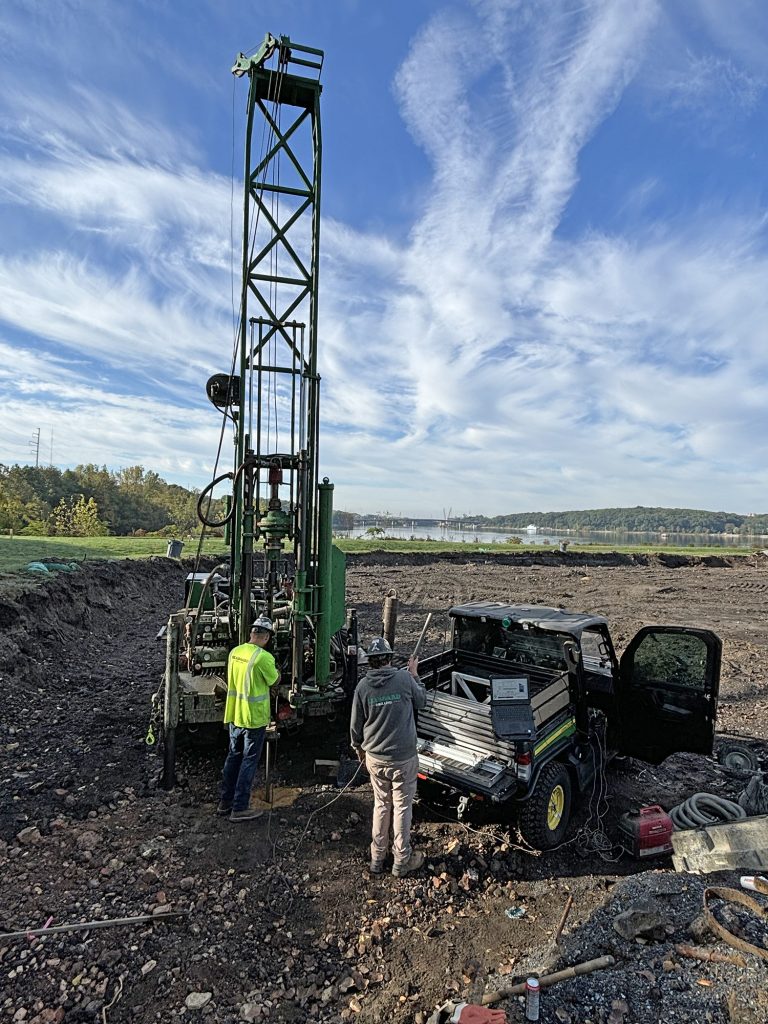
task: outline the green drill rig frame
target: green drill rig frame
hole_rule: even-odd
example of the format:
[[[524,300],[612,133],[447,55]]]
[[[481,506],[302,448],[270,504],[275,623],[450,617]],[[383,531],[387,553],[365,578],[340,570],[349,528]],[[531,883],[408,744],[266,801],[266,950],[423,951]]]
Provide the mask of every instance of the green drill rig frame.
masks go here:
[[[275,621],[274,653],[282,675],[274,696],[273,717],[276,726],[292,727],[308,716],[334,712],[357,681],[355,613],[346,618],[344,555],[332,544],[333,484],[318,477],[320,380],[317,367],[317,326],[321,169],[320,75],[324,59],[322,51],[268,34],[254,55],[238,54],[231,73],[249,82],[246,120],[240,316],[230,372],[214,374],[207,383],[207,396],[223,416],[222,437],[230,424],[234,443],[234,469],[215,478],[199,497],[198,510],[205,528],[225,528],[230,550],[229,563],[188,575],[184,607],[169,618],[162,707],[164,746],[163,786],[173,786],[177,728],[223,721],[227,656],[234,645],[247,641],[252,620],[264,613]],[[232,483],[225,517],[211,519],[212,489],[228,479]]]

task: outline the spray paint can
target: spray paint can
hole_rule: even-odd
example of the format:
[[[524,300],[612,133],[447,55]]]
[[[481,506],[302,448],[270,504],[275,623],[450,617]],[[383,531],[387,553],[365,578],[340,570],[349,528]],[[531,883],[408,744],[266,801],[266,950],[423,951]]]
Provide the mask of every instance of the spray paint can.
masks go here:
[[[768,886],[768,879],[762,876],[741,876],[740,881],[742,888],[759,892],[765,892],[764,887],[760,887],[755,883],[763,883]]]
[[[525,1015],[527,1021],[539,1021],[540,1007],[540,984],[538,979],[531,977],[526,980],[525,990],[526,994]]]

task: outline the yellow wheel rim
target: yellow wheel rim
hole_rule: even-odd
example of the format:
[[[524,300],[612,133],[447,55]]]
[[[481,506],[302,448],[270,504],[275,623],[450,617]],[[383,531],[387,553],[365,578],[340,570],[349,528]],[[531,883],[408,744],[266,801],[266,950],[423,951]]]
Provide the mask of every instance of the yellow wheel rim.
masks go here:
[[[558,827],[562,819],[565,803],[565,794],[562,785],[558,785],[552,790],[548,804],[547,815],[547,825],[550,831],[555,831]]]

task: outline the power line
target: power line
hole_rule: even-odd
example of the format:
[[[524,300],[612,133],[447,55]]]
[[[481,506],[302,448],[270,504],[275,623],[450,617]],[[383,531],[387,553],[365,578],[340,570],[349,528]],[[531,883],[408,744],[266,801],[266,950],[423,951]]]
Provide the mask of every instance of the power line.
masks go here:
[[[41,431],[38,426],[32,441],[29,442],[30,448],[35,450],[35,468],[39,468],[40,440]]]
[[[2,438],[3,443],[8,453],[13,455],[18,458],[20,449],[24,450],[27,455],[31,452],[34,452],[35,458],[34,466],[39,469],[41,434],[41,427],[34,430],[32,440],[22,439],[22,435],[19,435],[12,431],[8,431]],[[13,438],[20,437],[18,441]]]
[[[13,430],[7,427],[3,427],[3,436],[6,437],[16,438],[25,443],[25,445],[28,441],[28,434]]]

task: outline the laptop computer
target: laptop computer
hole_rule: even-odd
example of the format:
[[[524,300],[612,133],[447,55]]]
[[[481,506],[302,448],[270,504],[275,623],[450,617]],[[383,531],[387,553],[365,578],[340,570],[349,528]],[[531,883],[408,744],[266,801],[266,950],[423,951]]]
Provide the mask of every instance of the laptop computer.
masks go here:
[[[529,677],[523,674],[507,677],[491,677],[491,719],[493,731],[499,738],[514,740],[531,740],[535,738],[535,726],[532,708],[529,699]]]

